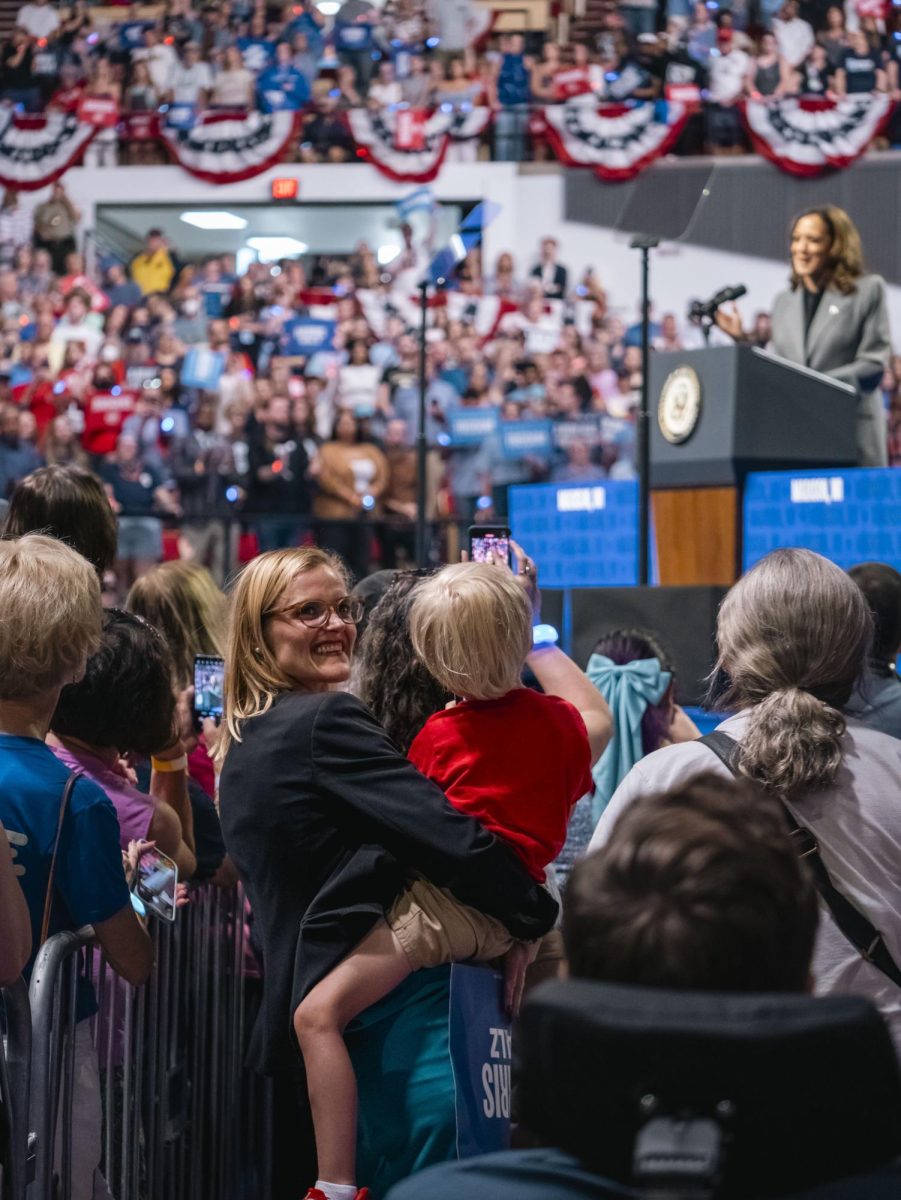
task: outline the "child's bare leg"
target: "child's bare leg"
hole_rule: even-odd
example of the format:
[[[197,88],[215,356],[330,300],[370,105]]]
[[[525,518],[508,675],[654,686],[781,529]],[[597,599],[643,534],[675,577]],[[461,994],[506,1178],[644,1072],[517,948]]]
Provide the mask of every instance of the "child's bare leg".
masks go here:
[[[343,1036],[345,1027],[354,1017],[388,994],[412,972],[407,958],[398,940],[384,921],[380,921],[345,959],[308,994],[295,1011],[294,1026],[303,1056],[315,1133],[319,1178],[338,1184],[354,1184],[357,1107],[356,1080]]]

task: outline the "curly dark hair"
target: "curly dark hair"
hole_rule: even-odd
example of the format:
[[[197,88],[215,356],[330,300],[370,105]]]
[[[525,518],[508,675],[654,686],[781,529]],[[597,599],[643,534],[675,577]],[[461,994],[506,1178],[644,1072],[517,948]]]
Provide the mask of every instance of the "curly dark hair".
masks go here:
[[[59,736],[72,736],[96,747],[114,747],[121,753],[151,755],[172,743],[175,729],[175,698],[172,685],[172,663],[167,646],[159,632],[141,617],[116,609],[106,609],[104,615],[100,649],[88,660],[84,679],[63,689],[50,727]]]
[[[406,754],[428,717],[442,709],[451,697],[431,675],[416,657],[409,633],[409,616],[416,587],[427,572],[405,571],[399,573],[373,610],[358,650],[353,679],[353,691],[367,705],[401,751]]]

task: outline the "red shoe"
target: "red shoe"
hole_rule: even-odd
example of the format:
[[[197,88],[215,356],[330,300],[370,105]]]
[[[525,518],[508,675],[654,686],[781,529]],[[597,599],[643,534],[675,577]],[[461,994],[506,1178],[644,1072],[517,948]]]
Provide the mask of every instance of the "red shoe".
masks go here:
[[[314,1187],[308,1190],[303,1200],[327,1200],[326,1196],[321,1190]],[[369,1200],[370,1193],[368,1188],[362,1188],[357,1191],[355,1200]]]

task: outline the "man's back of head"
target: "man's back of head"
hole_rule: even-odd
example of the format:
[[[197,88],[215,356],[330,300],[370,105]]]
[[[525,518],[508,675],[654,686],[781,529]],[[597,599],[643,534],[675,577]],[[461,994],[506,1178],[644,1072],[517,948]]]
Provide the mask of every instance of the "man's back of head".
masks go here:
[[[605,847],[575,864],[564,903],[564,936],[571,975],[596,981],[665,988],[725,992],[789,992],[806,990],[817,922],[816,891],[790,840],[779,803],[746,783],[711,775],[700,776],[676,790],[634,802],[620,817]]]

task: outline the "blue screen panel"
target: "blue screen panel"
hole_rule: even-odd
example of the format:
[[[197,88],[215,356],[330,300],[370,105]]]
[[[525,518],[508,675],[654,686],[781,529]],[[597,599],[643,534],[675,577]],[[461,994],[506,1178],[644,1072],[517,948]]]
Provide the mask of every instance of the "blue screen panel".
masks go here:
[[[901,570],[901,470],[888,468],[765,473],[749,474],[745,486],[743,516],[743,565],[745,570],[774,548],[801,547],[816,551],[845,569],[864,561],[883,561]]]
[[[611,586],[634,586],[637,582],[638,526],[638,485],[636,481],[606,481],[602,482],[528,485],[510,487],[508,495],[510,524],[514,537],[538,564],[541,585],[557,588]]]

